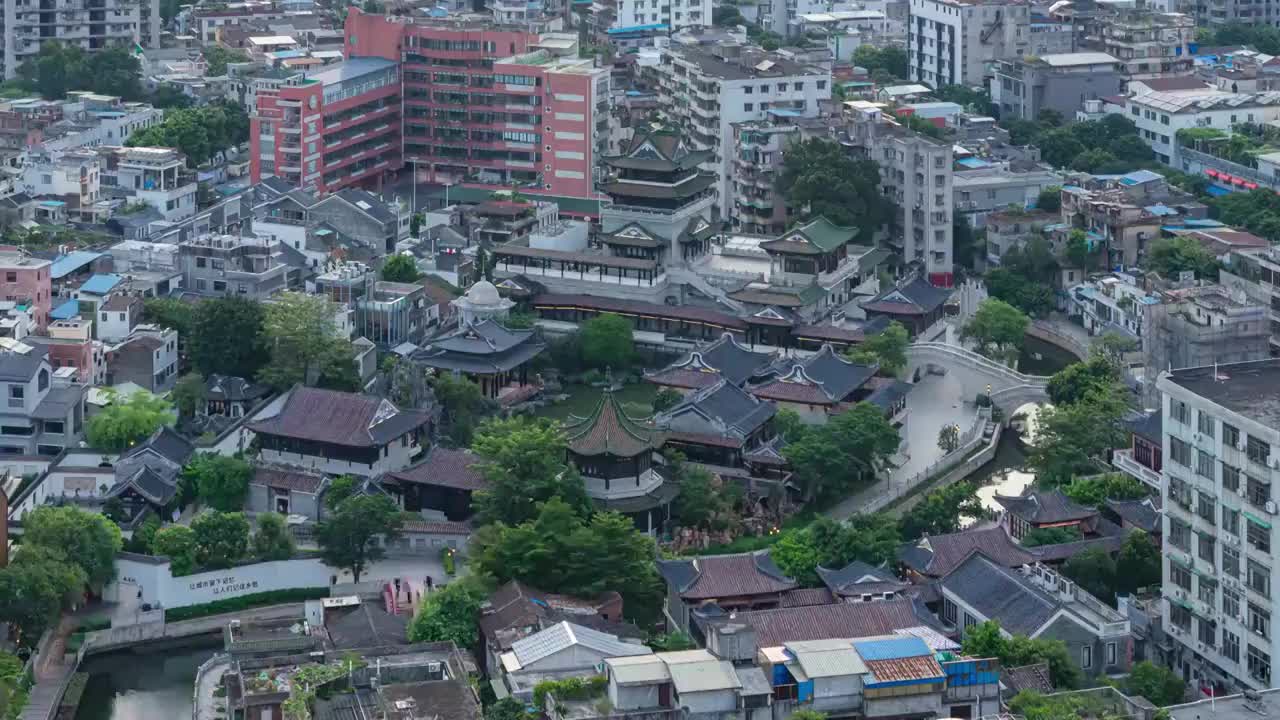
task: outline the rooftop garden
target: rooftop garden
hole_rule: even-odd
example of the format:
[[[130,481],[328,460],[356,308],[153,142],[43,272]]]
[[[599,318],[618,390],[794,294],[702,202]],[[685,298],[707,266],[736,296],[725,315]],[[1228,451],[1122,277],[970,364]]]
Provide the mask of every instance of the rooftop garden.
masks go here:
[[[1237,125],[1231,133],[1215,128],[1186,128],[1178,131],[1176,135],[1179,145],[1225,160],[1254,168],[1257,168],[1257,156],[1280,151],[1280,129],[1264,125],[1246,123]]]

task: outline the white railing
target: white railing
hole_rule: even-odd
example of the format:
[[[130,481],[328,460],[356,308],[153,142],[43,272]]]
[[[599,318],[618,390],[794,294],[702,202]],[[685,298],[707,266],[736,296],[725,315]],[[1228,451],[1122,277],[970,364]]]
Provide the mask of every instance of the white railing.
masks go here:
[[[969,350],[945,343],[929,342],[917,342],[908,347],[908,357],[917,360],[927,360],[928,353],[938,353],[969,364],[990,373],[1004,376],[1021,384],[1044,387],[1047,383],[1049,377],[1025,374]]]
[[[1129,474],[1144,483],[1158,490],[1162,487],[1161,475],[1137,462],[1132,456],[1132,449],[1114,451],[1112,465],[1118,469]]]
[[[555,268],[543,268],[535,266],[524,266],[514,263],[500,263],[497,267],[500,271],[528,275],[596,283],[641,287],[659,287],[666,284],[668,278],[665,272],[657,275],[651,279],[630,277],[619,277],[615,275],[603,275],[596,271],[581,271],[563,270]]]

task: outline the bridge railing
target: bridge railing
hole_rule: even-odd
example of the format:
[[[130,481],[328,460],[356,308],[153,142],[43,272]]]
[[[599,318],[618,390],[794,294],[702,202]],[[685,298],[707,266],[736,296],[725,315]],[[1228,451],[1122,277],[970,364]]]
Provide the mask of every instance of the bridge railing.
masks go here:
[[[1047,383],[1049,377],[1043,376],[1026,374],[990,359],[970,350],[953,345],[942,343],[924,342],[926,343],[915,343],[908,347],[909,356],[913,348],[922,351],[934,351],[977,366],[989,372],[1005,376],[1027,385],[1037,385]]]

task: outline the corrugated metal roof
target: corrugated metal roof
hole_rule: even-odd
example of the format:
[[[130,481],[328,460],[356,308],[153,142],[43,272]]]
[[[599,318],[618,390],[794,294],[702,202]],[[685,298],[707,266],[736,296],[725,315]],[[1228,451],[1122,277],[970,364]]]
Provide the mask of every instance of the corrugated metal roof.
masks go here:
[[[733,689],[741,688],[741,683],[731,662],[714,660],[697,662],[684,662],[669,666],[672,682],[677,692],[682,694],[686,693]]]
[[[825,649],[796,649],[788,644],[788,648],[795,656],[797,662],[810,678],[816,678],[860,675],[867,672],[867,667],[850,642],[844,641],[842,646]]]
[[[522,667],[526,667],[542,659],[575,645],[580,645],[608,657],[613,657],[652,654],[652,650],[645,646],[621,641],[615,636],[578,625],[564,621],[513,643],[511,652]]]
[[[914,637],[904,638],[856,641],[853,644],[861,658],[866,661],[888,660],[926,655],[931,655],[931,650],[922,639]]]
[[[657,655],[626,656],[625,657],[607,658],[605,662],[616,683],[620,685],[661,683],[670,681],[671,676],[666,663]]]
[[[872,677],[866,680],[865,685],[871,687],[878,684],[905,683],[945,679],[945,675],[936,659],[931,655],[924,656],[868,661],[867,665]]]

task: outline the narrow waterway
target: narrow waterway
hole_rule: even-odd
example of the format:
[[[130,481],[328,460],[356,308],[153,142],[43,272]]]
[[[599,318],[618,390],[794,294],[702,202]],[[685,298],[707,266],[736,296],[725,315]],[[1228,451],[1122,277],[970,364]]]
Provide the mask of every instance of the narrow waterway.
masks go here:
[[[1078,361],[1073,354],[1058,346],[1035,337],[1029,335],[1025,337],[1018,364],[1018,370],[1026,374],[1039,375],[1051,375]]]
[[[81,669],[91,675],[74,720],[186,720],[191,717],[195,675],[198,667],[222,648],[220,638],[199,639],[182,647],[133,652],[123,651],[87,658]]]

